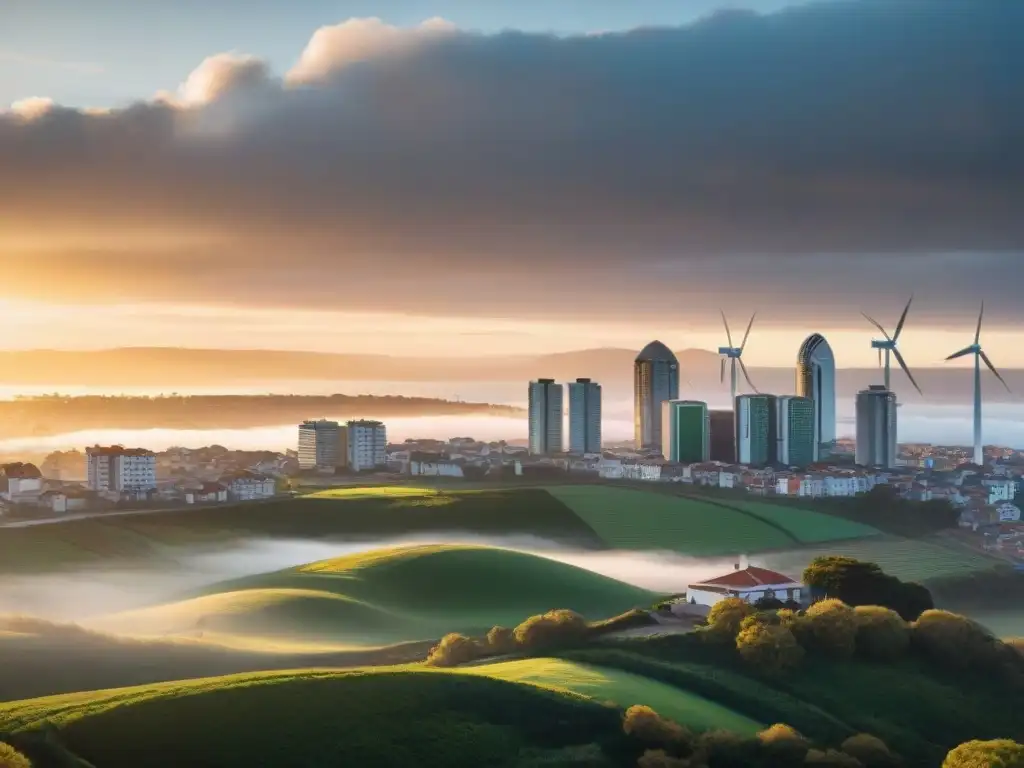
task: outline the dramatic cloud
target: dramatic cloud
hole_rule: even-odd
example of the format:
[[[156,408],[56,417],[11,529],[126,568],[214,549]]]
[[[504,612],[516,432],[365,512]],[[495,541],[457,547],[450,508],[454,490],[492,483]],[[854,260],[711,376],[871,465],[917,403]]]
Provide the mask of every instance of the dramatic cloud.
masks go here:
[[[568,37],[515,33],[474,35],[435,19],[413,29],[396,29],[372,18],[318,29],[292,71],[276,77],[259,58],[232,53],[211,56],[172,94],[99,115],[31,101],[0,117],[0,224],[21,237],[28,231],[76,237],[41,260],[47,293],[80,290],[84,280],[101,295],[191,295],[308,304],[344,304],[437,311],[596,312],[627,290],[702,309],[714,290],[775,298],[781,316],[816,304],[850,308],[875,291],[888,300],[916,285],[952,300],[975,290],[989,293],[994,319],[1024,318],[1017,285],[993,277],[1018,263],[1024,244],[1024,4],[998,0],[863,0],[804,6],[769,15],[732,11],[680,28]],[[96,244],[124,230],[200,233],[211,238],[168,255],[155,234],[152,248],[117,249]],[[27,251],[2,244],[9,274],[25,268]],[[629,312],[661,312],[664,306],[629,301]]]

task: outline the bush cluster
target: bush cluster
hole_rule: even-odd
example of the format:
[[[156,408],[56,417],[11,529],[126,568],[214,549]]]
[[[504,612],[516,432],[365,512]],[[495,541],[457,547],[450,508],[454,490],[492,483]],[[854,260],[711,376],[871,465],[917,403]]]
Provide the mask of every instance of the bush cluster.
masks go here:
[[[919,584],[904,581],[883,572],[877,564],[842,556],[827,556],[817,558],[803,571],[802,582],[813,591],[841,601],[850,606],[875,605],[891,608],[907,621],[915,620],[922,612],[935,607],[929,590]]]
[[[786,768],[809,765],[857,768],[892,768],[899,765],[899,759],[879,738],[866,734],[860,734],[849,738],[836,748],[819,748],[788,724],[775,724],[752,737],[745,737],[729,731],[713,730],[697,734],[661,716],[649,707],[637,705],[626,710],[623,720],[623,730],[643,752],[636,762],[639,768]]]
[[[5,742],[0,742],[0,768],[31,768],[31,763],[24,755]]]
[[[974,740],[960,745],[949,752],[942,764],[942,768],[1024,768],[1024,745],[1008,739],[986,741]]]

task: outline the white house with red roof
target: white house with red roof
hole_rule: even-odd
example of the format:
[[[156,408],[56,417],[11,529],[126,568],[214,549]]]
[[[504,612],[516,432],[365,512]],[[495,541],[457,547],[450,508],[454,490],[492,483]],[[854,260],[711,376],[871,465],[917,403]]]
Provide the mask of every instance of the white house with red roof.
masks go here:
[[[737,597],[751,603],[763,598],[772,597],[782,601],[792,600],[799,601],[803,584],[785,575],[768,569],[751,566],[741,569],[739,563],[733,572],[687,586],[686,602],[700,605],[711,606],[726,598]]]

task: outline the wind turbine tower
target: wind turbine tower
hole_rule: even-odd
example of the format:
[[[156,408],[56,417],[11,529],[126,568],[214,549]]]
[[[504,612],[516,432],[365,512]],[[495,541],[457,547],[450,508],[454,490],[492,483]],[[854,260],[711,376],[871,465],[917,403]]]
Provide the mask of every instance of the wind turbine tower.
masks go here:
[[[726,360],[730,360],[731,394],[732,407],[735,408],[738,381],[737,364],[747,383],[754,392],[758,393],[742,360],[742,355],[750,333],[756,314],[752,315],[741,343],[739,347],[734,347],[729,326],[723,310],[722,317],[726,332],[729,346],[725,347],[720,347],[718,351],[721,356],[721,381],[724,382],[726,365]]]
[[[984,310],[984,303],[982,303],[975,336],[973,344],[947,357],[946,361],[972,354],[974,355],[974,386],[973,463],[982,467],[984,460],[982,438],[982,415],[981,362],[983,362],[1010,393],[1010,388],[981,347],[980,340],[980,335]]]
[[[883,339],[873,339],[871,343],[872,348],[878,350],[879,366],[883,366],[883,350],[884,352],[884,384],[886,390],[891,390],[890,383],[891,373],[890,364],[891,356],[895,358],[919,394],[921,390],[909,369],[897,346],[898,339],[904,326],[909,309],[913,299],[911,295],[899,319],[894,332],[891,337],[879,323],[865,313],[861,314],[883,334]]]

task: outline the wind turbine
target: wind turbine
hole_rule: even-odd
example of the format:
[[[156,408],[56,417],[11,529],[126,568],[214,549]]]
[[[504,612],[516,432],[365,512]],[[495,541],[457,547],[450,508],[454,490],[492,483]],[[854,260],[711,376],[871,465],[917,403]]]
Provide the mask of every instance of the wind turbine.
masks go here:
[[[756,313],[752,315],[739,348],[734,346],[727,320],[724,311],[721,313],[727,336],[729,347],[720,347],[718,351],[721,356],[721,381],[724,382],[725,378],[726,360],[731,360],[731,395],[733,408],[735,408],[738,381],[737,370],[738,365],[747,383],[754,392],[758,393],[742,360],[742,356]]]
[[[982,303],[975,336],[973,344],[947,357],[946,361],[972,354],[974,355],[974,421],[973,425],[974,451],[973,463],[979,466],[983,465],[982,426],[982,407],[981,374],[980,364],[982,360],[1002,384],[1006,388],[1007,392],[1011,392],[1010,388],[983,350],[980,344],[980,335],[984,310],[984,301]]]
[[[921,390],[896,346],[914,296],[911,296],[906,305],[899,319],[893,334],[891,338],[882,325],[862,311],[862,315],[883,334],[884,340],[872,339],[871,344],[872,348],[878,349],[879,365],[882,366],[883,362],[882,354],[884,349],[884,384],[886,389],[890,391],[890,356],[894,356],[901,367],[917,391],[921,395]]]

